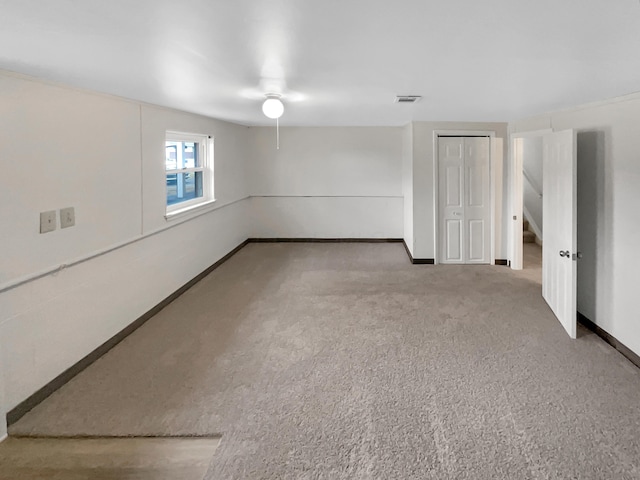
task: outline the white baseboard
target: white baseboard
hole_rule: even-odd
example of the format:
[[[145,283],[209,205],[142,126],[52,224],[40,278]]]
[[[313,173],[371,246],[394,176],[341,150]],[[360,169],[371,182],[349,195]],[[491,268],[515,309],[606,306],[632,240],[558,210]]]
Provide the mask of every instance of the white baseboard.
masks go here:
[[[7,433],[6,435],[5,433],[4,435],[0,437],[0,443],[7,439],[8,437]]]

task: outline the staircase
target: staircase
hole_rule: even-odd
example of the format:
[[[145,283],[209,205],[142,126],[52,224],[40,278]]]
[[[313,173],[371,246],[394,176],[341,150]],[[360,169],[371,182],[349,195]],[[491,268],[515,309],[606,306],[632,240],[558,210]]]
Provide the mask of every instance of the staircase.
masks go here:
[[[529,230],[529,221],[527,220],[523,220],[523,243],[536,243],[536,237],[535,233]]]

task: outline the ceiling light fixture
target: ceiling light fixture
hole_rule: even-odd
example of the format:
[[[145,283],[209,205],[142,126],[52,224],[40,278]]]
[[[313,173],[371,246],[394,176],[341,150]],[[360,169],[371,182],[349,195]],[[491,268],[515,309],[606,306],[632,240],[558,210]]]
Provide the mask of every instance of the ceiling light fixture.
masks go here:
[[[284,106],[280,98],[281,96],[278,94],[266,94],[267,99],[264,102],[262,106],[262,110],[265,115],[269,118],[273,119],[277,119],[281,117],[284,111]]]
[[[284,111],[284,106],[281,100],[281,95],[273,93],[266,94],[266,98],[267,97],[262,106],[262,110],[265,115],[269,118],[276,120],[276,148],[279,149],[279,119],[282,115]]]

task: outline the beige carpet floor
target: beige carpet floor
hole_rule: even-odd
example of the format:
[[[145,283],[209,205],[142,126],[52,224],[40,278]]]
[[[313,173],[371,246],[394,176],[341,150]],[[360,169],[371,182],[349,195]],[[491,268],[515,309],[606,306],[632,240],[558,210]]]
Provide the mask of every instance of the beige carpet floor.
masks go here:
[[[580,328],[578,340],[570,340],[541,297],[539,278],[531,269],[513,273],[508,267],[410,265],[401,244],[250,244],[10,428],[13,435],[187,435],[222,434],[222,440],[210,464],[206,479],[635,479],[640,478],[640,370],[596,336]]]

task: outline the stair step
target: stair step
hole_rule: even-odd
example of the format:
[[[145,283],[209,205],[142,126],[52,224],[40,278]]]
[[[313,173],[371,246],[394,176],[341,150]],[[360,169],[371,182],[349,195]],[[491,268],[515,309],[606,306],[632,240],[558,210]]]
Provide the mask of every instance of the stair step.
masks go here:
[[[535,233],[528,231],[524,231],[523,234],[523,242],[526,243],[535,243],[536,237]]]

